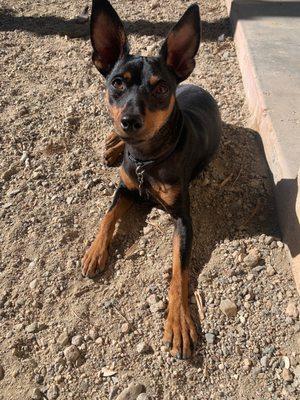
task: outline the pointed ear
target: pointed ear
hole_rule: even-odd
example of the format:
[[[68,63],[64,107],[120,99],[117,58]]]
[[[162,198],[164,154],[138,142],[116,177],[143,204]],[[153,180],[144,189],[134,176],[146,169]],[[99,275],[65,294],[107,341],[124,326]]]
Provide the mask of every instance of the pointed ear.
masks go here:
[[[110,73],[118,59],[129,52],[127,39],[123,25],[118,15],[111,5],[108,0],[93,0],[92,7],[90,32],[91,36],[91,40],[94,52],[93,53],[92,59],[97,69],[105,76],[106,76]]]
[[[195,62],[194,58],[198,50],[200,42],[200,18],[198,5],[195,4],[190,6],[178,22],[170,32],[162,46],[160,53],[161,58],[163,59],[168,67],[172,69],[176,76],[178,82],[185,80],[192,72],[195,66]]]

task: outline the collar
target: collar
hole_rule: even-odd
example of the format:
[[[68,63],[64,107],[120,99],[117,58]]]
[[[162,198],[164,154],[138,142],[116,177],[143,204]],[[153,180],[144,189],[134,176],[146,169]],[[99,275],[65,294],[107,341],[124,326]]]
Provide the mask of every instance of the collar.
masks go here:
[[[149,166],[154,166],[159,164],[163,162],[169,158],[175,152],[179,142],[182,136],[183,128],[183,117],[180,111],[178,109],[177,114],[178,112],[177,116],[171,116],[167,122],[161,129],[165,129],[166,125],[170,123],[170,119],[174,124],[175,126],[179,124],[179,132],[175,142],[167,152],[159,157],[154,159],[144,160],[138,159],[136,158],[130,153],[128,147],[127,149],[127,153],[128,157],[136,166],[136,168],[143,169],[144,169]]]
[[[143,193],[144,179],[144,175],[146,168],[150,166],[150,167],[155,166],[165,161],[174,154],[176,150],[182,136],[183,128],[183,117],[179,109],[176,116],[172,115],[168,121],[161,129],[166,129],[167,124],[174,123],[175,126],[179,126],[179,132],[175,142],[171,148],[164,154],[158,158],[146,160],[141,160],[136,158],[130,153],[127,147],[127,153],[128,157],[135,165],[135,170],[137,178],[139,185],[139,193],[141,197]],[[147,197],[149,197],[149,191],[145,190]]]

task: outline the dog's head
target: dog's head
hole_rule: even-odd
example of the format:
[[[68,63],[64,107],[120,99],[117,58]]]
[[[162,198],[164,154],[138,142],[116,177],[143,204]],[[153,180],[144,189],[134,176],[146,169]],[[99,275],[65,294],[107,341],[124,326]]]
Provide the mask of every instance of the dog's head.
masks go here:
[[[169,33],[157,57],[146,57],[131,55],[126,34],[122,22],[108,0],[93,0],[91,20],[91,40],[94,52],[92,58],[96,67],[106,79],[108,107],[113,118],[115,127],[118,133],[124,140],[134,144],[150,139],[165,123],[172,112],[175,102],[175,92],[177,84],[187,78],[193,70],[195,65],[194,58],[198,50],[200,41],[200,22],[199,9],[197,5],[190,6],[179,21]]]

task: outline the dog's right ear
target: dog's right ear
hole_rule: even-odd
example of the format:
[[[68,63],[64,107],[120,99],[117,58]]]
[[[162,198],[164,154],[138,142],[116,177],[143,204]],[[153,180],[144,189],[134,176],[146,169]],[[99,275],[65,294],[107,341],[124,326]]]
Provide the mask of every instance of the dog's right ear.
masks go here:
[[[94,52],[93,53],[92,59],[96,67],[100,72],[100,73],[106,77],[111,71],[118,60],[129,52],[128,43],[123,25],[115,10],[107,0],[93,0],[92,7],[90,33],[91,31],[91,40]]]

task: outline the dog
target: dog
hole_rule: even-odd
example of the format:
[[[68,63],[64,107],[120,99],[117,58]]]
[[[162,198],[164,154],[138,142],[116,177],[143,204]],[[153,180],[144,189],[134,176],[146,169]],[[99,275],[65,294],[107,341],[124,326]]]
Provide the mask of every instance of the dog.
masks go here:
[[[190,6],[168,35],[157,57],[146,57],[130,54],[127,37],[122,23],[116,12],[107,0],[94,0],[92,5],[91,24],[91,41],[93,49],[92,59],[95,66],[106,79],[106,99],[116,132],[109,140],[111,153],[119,154],[124,151],[123,160],[120,170],[120,182],[113,199],[112,204],[102,221],[95,239],[82,260],[82,274],[90,278],[104,269],[108,258],[108,249],[113,235],[116,222],[125,214],[134,202],[149,201],[155,206],[161,207],[172,216],[175,221],[172,276],[168,296],[168,313],[165,325],[163,340],[174,357],[186,359],[192,356],[192,350],[197,339],[197,332],[189,311],[189,262],[191,251],[193,233],[189,200],[189,182],[199,174],[212,158],[218,148],[221,132],[221,119],[217,104],[210,94],[203,89],[194,85],[178,85],[191,74],[195,66],[195,58],[200,42],[200,20],[199,9],[196,4]]]

